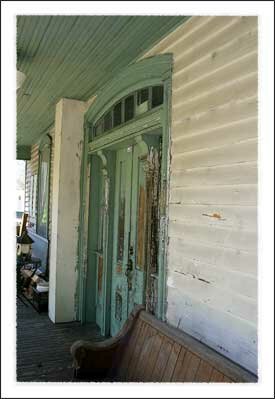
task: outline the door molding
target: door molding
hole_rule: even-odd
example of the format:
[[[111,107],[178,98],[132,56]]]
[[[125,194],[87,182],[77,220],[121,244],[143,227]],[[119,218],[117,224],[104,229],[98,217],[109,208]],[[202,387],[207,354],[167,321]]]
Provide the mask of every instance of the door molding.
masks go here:
[[[78,278],[78,285],[76,294],[77,316],[82,322],[86,322],[86,310],[87,272],[89,252],[88,237],[88,226],[93,222],[88,214],[89,204],[89,196],[86,191],[90,189],[90,181],[88,164],[92,155],[103,156],[103,163],[106,162],[105,155],[109,154],[110,163],[107,159],[106,173],[112,173],[114,168],[113,151],[128,140],[130,144],[135,142],[138,136],[142,135],[146,143],[146,136],[153,135],[158,129],[162,129],[162,140],[161,187],[159,249],[158,303],[156,316],[165,321],[166,307],[166,270],[167,246],[168,196],[170,140],[170,120],[172,65],[172,54],[164,54],[144,59],[127,67],[111,81],[104,86],[93,103],[86,112],[84,126],[84,136],[80,189],[81,200],[78,251],[78,262],[77,266]],[[114,103],[133,91],[149,86],[162,84],[164,88],[164,99],[162,105],[127,123],[100,136],[93,138],[92,131],[94,122],[103,115]],[[113,222],[109,213],[110,203],[107,207],[109,230]],[[96,293],[95,287],[88,287]],[[107,246],[110,244],[107,236]],[[109,193],[113,188],[109,186]]]

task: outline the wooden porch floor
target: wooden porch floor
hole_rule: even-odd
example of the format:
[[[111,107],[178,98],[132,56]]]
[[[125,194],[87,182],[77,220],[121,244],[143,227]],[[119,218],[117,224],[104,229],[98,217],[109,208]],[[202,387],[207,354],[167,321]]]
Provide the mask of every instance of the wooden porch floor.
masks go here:
[[[73,375],[72,364],[72,360],[70,352],[70,347],[74,341],[78,339],[93,340],[100,340],[104,339],[100,334],[97,326],[93,324],[82,325],[78,322],[53,324],[48,317],[47,311],[39,314],[24,298],[25,306],[21,301],[17,299],[17,381],[22,382],[60,382],[71,381]]]

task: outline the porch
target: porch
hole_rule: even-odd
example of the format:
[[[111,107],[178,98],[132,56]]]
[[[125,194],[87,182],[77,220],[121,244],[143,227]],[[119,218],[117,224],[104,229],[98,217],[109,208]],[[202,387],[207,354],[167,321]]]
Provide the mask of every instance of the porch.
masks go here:
[[[23,298],[24,304],[21,300],[17,300],[17,381],[22,382],[67,382],[71,381],[73,376],[72,359],[70,352],[70,347],[75,340],[82,339],[102,340],[98,328],[93,324],[82,325],[78,322],[63,323],[55,324],[50,321],[47,312],[39,313]]]
[[[74,320],[98,325],[103,335],[117,336],[135,304],[145,304],[147,309],[159,319],[204,343],[253,373],[257,374],[257,54],[257,17],[152,17],[18,16],[17,21],[17,69],[26,75],[17,92],[17,158],[26,160],[26,196],[24,212],[28,214],[27,228],[34,242],[33,254],[40,258],[49,278],[49,317],[55,327],[45,317],[40,331],[48,343],[40,344],[47,353],[49,363],[38,375],[57,375],[60,361],[60,373],[71,379],[69,345],[77,338],[85,339],[85,333],[65,339],[67,326]],[[32,370],[37,370],[41,356],[40,347],[30,357],[28,378],[33,380]],[[23,350],[27,356],[34,345],[32,338],[26,350],[27,339],[22,331]],[[51,344],[44,322],[53,330]]]

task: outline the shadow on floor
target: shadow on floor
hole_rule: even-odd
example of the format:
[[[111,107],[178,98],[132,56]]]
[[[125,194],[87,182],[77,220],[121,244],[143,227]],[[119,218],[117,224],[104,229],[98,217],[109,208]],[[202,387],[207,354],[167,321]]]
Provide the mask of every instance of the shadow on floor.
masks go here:
[[[82,325],[78,322],[63,323],[57,324],[52,323],[48,317],[47,311],[39,314],[23,297],[23,302],[17,298],[17,382],[71,382],[73,377],[72,360],[70,352],[70,347],[74,341],[80,339],[97,341],[105,339],[100,334],[98,327],[93,324]]]

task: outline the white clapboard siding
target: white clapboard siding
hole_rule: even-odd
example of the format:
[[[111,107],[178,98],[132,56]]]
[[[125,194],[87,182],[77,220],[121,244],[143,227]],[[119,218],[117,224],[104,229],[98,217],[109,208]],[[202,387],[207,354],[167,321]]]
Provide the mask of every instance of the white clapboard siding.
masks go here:
[[[188,83],[182,84],[180,81],[181,76],[179,76],[178,85],[174,82],[174,86],[179,88],[174,90],[174,95],[173,99],[176,105],[183,101],[185,102],[199,96],[203,97],[204,93],[209,97],[209,93],[221,90],[225,91],[224,85],[230,87],[230,81],[233,88],[235,83],[238,80],[241,72],[245,76],[253,74],[257,69],[257,52],[254,51],[240,58],[232,60],[230,63],[223,67],[221,67],[213,73],[205,74]]]
[[[230,124],[224,125],[214,128],[208,130],[198,134],[188,135],[180,134],[173,139],[173,143],[172,145],[176,147],[174,152],[179,153],[184,153],[201,149],[204,149],[238,143],[238,142],[257,137],[257,122],[253,116],[252,118],[236,121]]]
[[[234,228],[223,225],[223,221],[220,222],[220,226],[216,225],[207,225],[192,223],[175,221],[171,220],[169,224],[169,236],[172,238],[180,238],[188,242],[192,242],[210,244],[227,248],[238,249],[246,251],[256,252],[257,248],[257,235],[255,231],[244,230],[237,227]],[[211,217],[211,215],[207,217]]]
[[[220,227],[220,225],[230,227],[233,229],[246,230],[257,232],[257,208],[254,206],[243,206],[237,205],[233,206],[229,205],[220,205],[184,204],[170,204],[169,209],[169,220],[180,223],[186,221],[190,223],[208,225]]]
[[[201,167],[221,165],[230,163],[230,161],[233,163],[250,162],[255,160],[257,156],[257,139],[253,138],[239,142],[240,143],[228,144],[217,147],[213,145],[212,148],[207,147],[199,150],[182,153],[179,153],[180,149],[175,145],[175,150],[173,153],[173,146],[172,149],[172,170],[174,167],[174,170],[184,168],[189,169],[194,168],[199,166]]]
[[[183,24],[147,52],[146,57],[161,53],[172,53],[174,58],[172,86],[171,139],[168,244],[167,321],[193,335],[251,371],[257,372],[257,140],[258,41],[257,17],[226,16],[194,16]]]
[[[200,58],[197,63],[189,65],[184,68],[181,67],[180,62],[177,63],[174,68],[174,82],[175,86],[184,85],[182,84],[196,82],[197,79],[201,79],[202,75],[201,71],[203,70],[203,75],[209,76],[215,74],[215,71],[221,69],[223,70],[240,59],[249,56],[254,53],[257,42],[257,30],[247,32],[240,36],[238,36],[232,40],[226,42],[223,46],[218,48],[212,53],[208,54],[204,57]]]
[[[255,325],[257,321],[257,302],[253,299],[243,295],[237,294],[225,288],[224,286],[218,287],[214,284],[209,283],[199,278],[194,278],[190,275],[185,275],[181,273],[172,272],[173,282],[169,284],[179,290],[181,290],[191,298],[200,298],[200,302],[207,303],[212,307],[215,307],[220,310],[231,314],[241,319],[247,320],[247,315],[249,315],[250,322]]]
[[[203,303],[196,298],[188,296],[182,289],[178,290],[175,286],[171,289],[168,289],[168,301],[169,305],[167,313],[167,318],[170,324],[182,329],[199,340],[209,345],[219,352],[257,374],[257,331],[256,326],[227,312],[219,310],[216,306],[212,307],[207,303]],[[179,302],[183,305],[179,307]]]
[[[258,106],[256,97],[255,95],[249,98],[238,99],[234,102],[219,105],[215,108],[211,108],[200,114],[189,116],[183,115],[177,120],[172,120],[173,126],[173,133],[172,138],[181,135],[196,134],[209,131],[212,129],[246,119],[257,116],[257,110]]]
[[[30,208],[30,191],[31,173],[31,161],[27,160],[29,161],[26,161],[25,180],[25,188],[24,207],[24,212],[29,214]]]
[[[36,144],[31,146],[31,158],[27,163],[26,177],[25,186],[25,210],[29,215],[29,219],[28,221],[29,225],[29,229],[30,229],[35,232],[36,230],[36,218],[32,215],[29,214],[30,210],[31,192],[31,176],[37,175],[38,174],[39,152],[39,146],[40,145]]]
[[[179,267],[181,263],[186,259],[200,262],[204,262],[210,265],[217,266],[221,268],[236,271],[240,271],[241,273],[250,274],[255,276],[257,272],[257,257],[254,252],[251,252],[234,248],[230,248],[222,247],[217,244],[214,246],[200,242],[184,240],[184,237],[181,239],[170,237],[169,258],[173,265]]]
[[[193,186],[178,188],[171,188],[170,202],[178,204],[206,204],[213,205],[211,204],[224,205],[251,205],[256,205],[257,197],[257,189],[256,185],[247,184],[245,185],[242,184],[238,185],[226,185],[224,186],[220,185],[203,187],[205,186]]]
[[[243,162],[238,164],[218,165],[188,169],[182,169],[174,170],[171,177],[170,186],[172,187],[179,187],[190,186],[191,183],[196,186],[201,185],[206,185],[211,186],[215,185],[238,184],[256,184],[258,179],[257,172],[257,163],[253,161],[251,162]]]
[[[192,279],[196,285],[196,278],[203,283],[211,285],[210,292],[214,286],[216,288],[225,290],[230,300],[235,294],[240,300],[240,289],[245,302],[247,298],[257,301],[257,278],[254,276],[243,273],[243,274],[227,269],[220,268],[219,265],[214,266],[209,264],[184,258],[184,261],[175,269],[174,273],[181,274]]]
[[[173,102],[173,116],[176,120],[186,115],[190,116],[202,113],[212,108],[237,100],[239,98],[254,96],[257,90],[257,73],[253,72],[238,79],[234,79],[234,81],[230,81],[223,84],[210,91],[201,94],[186,100],[181,98],[181,102]]]

